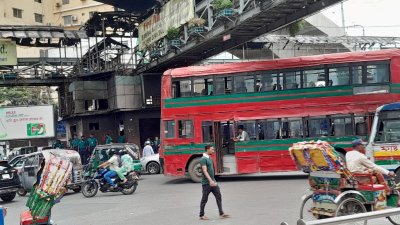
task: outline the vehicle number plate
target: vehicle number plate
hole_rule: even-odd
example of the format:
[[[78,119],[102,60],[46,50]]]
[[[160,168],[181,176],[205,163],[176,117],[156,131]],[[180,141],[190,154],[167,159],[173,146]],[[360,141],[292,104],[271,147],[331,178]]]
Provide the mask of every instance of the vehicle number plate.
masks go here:
[[[5,179],[10,179],[10,175],[8,174],[2,174],[2,178]]]

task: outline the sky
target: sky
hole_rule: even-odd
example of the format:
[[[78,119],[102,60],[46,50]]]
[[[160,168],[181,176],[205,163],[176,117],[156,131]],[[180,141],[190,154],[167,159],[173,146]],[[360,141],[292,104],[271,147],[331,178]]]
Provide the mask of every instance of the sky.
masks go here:
[[[367,36],[383,36],[400,37],[400,0],[348,0],[344,2],[344,6],[345,24],[346,26],[360,25],[364,27],[366,37]],[[340,26],[342,26],[342,17],[340,3],[323,11],[323,14]],[[362,27],[357,26],[355,27],[348,27],[346,31],[348,35],[362,36],[363,32]]]

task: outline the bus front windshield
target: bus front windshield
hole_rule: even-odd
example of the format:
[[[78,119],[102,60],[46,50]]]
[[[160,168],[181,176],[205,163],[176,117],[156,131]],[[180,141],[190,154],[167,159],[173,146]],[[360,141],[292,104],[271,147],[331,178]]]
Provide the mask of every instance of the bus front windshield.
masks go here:
[[[380,114],[382,115],[379,115],[379,119],[377,129],[378,127],[377,133],[375,138],[375,142],[386,142],[384,143],[393,142],[400,142],[400,111],[394,111],[390,112],[385,112]]]

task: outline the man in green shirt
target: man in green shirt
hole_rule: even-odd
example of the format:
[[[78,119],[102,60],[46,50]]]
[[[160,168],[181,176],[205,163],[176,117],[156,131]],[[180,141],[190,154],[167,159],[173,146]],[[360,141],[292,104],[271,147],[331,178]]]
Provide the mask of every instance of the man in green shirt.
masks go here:
[[[83,135],[81,136],[81,140],[79,140],[78,149],[79,147],[79,153],[81,157],[82,164],[85,165],[86,165],[87,161],[88,153],[88,149],[87,151],[88,146],[87,139],[86,141]]]
[[[214,165],[211,156],[215,151],[213,145],[205,145],[205,152],[202,157],[200,161],[201,167],[203,172],[201,181],[202,185],[202,197],[200,207],[200,214],[199,216],[201,220],[208,220],[208,217],[205,216],[204,209],[207,202],[209,194],[212,192],[216,199],[218,208],[219,209],[219,213],[222,218],[226,218],[231,217],[224,213],[222,207],[222,199],[220,189],[216,181],[214,176],[215,172],[214,169]]]
[[[97,146],[98,142],[96,138],[95,138],[93,134],[90,134],[90,136],[87,140],[89,148],[89,154],[91,155],[95,147]]]
[[[76,151],[80,150],[78,149],[79,147],[79,142],[80,140],[76,137],[78,136],[74,135],[73,138],[70,143],[70,148]]]
[[[112,142],[112,137],[108,134],[110,133],[107,133],[105,139],[105,144],[111,144]]]

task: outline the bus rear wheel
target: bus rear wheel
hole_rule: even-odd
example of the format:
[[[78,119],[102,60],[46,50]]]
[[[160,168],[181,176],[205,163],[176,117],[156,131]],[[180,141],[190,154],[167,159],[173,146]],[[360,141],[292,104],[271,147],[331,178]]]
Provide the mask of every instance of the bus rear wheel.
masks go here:
[[[188,170],[189,175],[193,182],[197,183],[201,183],[202,171],[200,163],[201,158],[199,157],[197,158],[195,158],[189,163]]]

